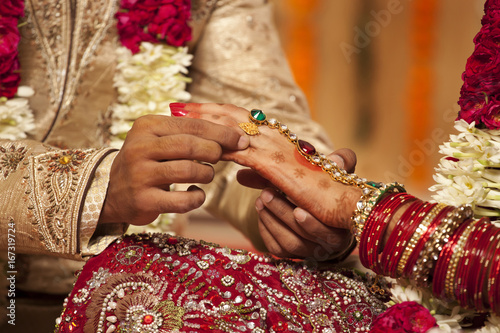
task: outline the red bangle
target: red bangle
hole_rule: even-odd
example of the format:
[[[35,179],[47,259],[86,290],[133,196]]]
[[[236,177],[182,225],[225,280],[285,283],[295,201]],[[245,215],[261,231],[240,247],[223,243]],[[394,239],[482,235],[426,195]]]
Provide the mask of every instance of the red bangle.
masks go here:
[[[418,226],[418,218],[423,209],[427,208],[430,205],[418,199],[416,202],[412,203],[400,218],[396,224],[387,242],[380,259],[380,264],[383,269],[383,274],[393,277],[397,277],[396,272],[397,265],[401,258],[403,251],[411,236]]]
[[[455,275],[448,274],[446,281],[446,291],[450,296],[454,295],[459,302],[463,307],[467,307],[468,299],[472,299],[472,294],[469,288],[469,284],[475,273],[472,269],[475,264],[474,259],[474,253],[479,244],[478,243],[484,230],[486,223],[482,220],[478,220],[470,223],[471,229],[465,232],[463,236],[464,241],[462,251],[455,251],[454,257],[458,258],[457,266],[454,271]]]
[[[465,229],[468,228],[470,223],[465,222],[461,225],[458,228],[448,241],[444,246],[438,259],[436,265],[433,278],[432,285],[434,295],[441,298],[445,298],[446,292],[446,275],[450,269],[450,265],[453,253],[455,253],[460,240]]]
[[[382,247],[382,238],[393,215],[404,203],[412,202],[418,199],[406,193],[399,193],[388,197],[375,206],[367,220],[365,226],[368,229],[363,229],[363,234],[361,235],[360,250],[360,258],[362,263],[376,273],[380,275],[381,269],[378,261],[378,257]]]
[[[499,280],[500,276],[500,241],[496,243],[496,245],[489,273],[487,285],[488,295],[488,299],[490,307],[497,315],[500,315],[500,304],[498,295],[500,282]],[[497,239],[499,239],[500,233],[497,227],[495,231],[497,235]]]
[[[361,236],[359,250],[361,264],[377,273],[381,272],[380,271],[378,263],[378,255],[380,251],[381,243],[381,238],[385,231],[394,213],[405,203],[414,201],[416,198],[406,193],[398,193],[384,198],[378,203],[375,205],[367,219]]]
[[[407,263],[403,269],[403,277],[411,278],[414,273],[414,269],[416,268],[415,264],[419,257],[422,250],[429,238],[433,233],[440,222],[442,218],[448,214],[454,208],[451,206],[444,206],[440,211],[436,213],[434,217],[426,227],[424,226],[425,230],[423,232],[411,254],[408,259]]]
[[[473,296],[473,300],[469,302],[470,306],[474,308],[477,312],[482,312],[486,310],[486,306],[483,299],[483,292],[486,284],[488,272],[489,258],[491,258],[492,253],[491,253],[494,248],[494,240],[496,237],[496,228],[490,223],[488,218],[481,218],[486,222],[487,227],[479,241],[479,248],[476,252],[474,262],[477,261],[477,263],[471,272],[475,273],[475,279],[469,283],[470,289]]]

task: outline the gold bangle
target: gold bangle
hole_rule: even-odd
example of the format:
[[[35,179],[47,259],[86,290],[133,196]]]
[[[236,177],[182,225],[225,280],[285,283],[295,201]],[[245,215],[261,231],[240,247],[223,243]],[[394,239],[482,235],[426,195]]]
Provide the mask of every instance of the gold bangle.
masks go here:
[[[478,224],[479,220],[476,220],[469,224],[458,240],[455,247],[449,262],[445,278],[445,288],[444,286],[445,296],[450,300],[455,298],[454,292],[453,290],[454,282],[457,270],[457,265],[459,260],[463,257],[464,253],[464,247],[470,234],[473,230],[476,225]],[[459,283],[461,281],[456,281]]]
[[[448,237],[456,230],[463,221],[472,217],[473,215],[472,207],[463,205],[451,211],[442,221],[438,226],[425,245],[419,256],[415,265],[416,270],[415,271],[414,278],[418,286],[429,287],[429,280],[433,271],[437,260],[444,244],[448,241]]]
[[[430,224],[439,213],[443,209],[448,206],[444,204],[437,204],[425,217],[417,228],[415,232],[412,236],[402,255],[401,259],[398,264],[397,271],[397,276],[402,276],[404,272],[405,267],[409,258],[412,254],[419,240],[425,232]]]

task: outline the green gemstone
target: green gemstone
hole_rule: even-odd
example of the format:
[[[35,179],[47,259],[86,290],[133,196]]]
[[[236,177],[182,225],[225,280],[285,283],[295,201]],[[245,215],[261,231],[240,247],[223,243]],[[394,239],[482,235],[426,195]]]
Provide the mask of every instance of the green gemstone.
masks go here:
[[[376,182],[370,181],[366,182],[366,184],[375,188],[377,188],[381,187],[381,184]]]
[[[254,119],[258,121],[262,121],[266,120],[266,116],[263,112],[262,110],[256,109],[252,109],[251,111],[251,115]]]

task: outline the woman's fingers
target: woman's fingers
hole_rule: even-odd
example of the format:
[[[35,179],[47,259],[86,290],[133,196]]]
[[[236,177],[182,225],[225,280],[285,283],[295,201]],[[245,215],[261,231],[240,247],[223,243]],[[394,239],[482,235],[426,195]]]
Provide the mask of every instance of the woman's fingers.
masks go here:
[[[266,215],[275,216],[280,223],[286,226],[302,239],[321,247],[331,254],[341,251],[348,246],[350,238],[350,232],[345,229],[330,227],[321,222],[308,212],[302,209],[297,207],[286,198],[275,191],[268,188],[263,191],[258,199],[265,209],[261,210],[259,215]],[[293,252],[292,249],[286,249],[290,252]],[[272,221],[268,217],[266,221]],[[296,256],[299,253],[295,252]]]
[[[327,250],[333,253],[344,250],[350,244],[351,235],[349,230],[345,229],[330,227],[326,225],[317,219],[311,214],[305,210],[297,206],[293,213],[296,223],[302,228],[306,234],[311,235],[311,239],[314,239],[322,243],[327,246]]]

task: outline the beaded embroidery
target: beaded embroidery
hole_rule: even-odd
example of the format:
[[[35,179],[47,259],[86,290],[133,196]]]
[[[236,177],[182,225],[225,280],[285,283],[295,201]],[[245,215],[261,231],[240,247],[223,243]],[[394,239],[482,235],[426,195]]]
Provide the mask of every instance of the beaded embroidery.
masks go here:
[[[33,224],[35,228],[34,234],[38,234],[39,238],[49,251],[60,253],[71,254],[79,252],[76,234],[78,228],[72,221],[79,220],[80,210],[86,189],[84,185],[88,182],[98,161],[109,152],[109,149],[74,150],[52,151],[34,156],[30,156],[27,163],[28,171],[26,178],[30,186],[28,192],[31,204],[28,208],[33,214]]]
[[[12,144],[8,147],[4,147],[0,146],[0,180],[6,179],[10,174],[16,171],[19,164],[24,158],[26,154],[26,149],[24,146],[18,147],[14,144]]]
[[[284,260],[278,260],[244,251],[221,248],[214,245],[162,234],[128,236],[116,242],[98,256],[90,259],[80,274],[72,293],[65,302],[65,309],[58,321],[57,332],[79,329],[88,332],[165,332],[169,331],[188,332],[203,331],[226,332],[337,332],[368,331],[374,317],[385,309],[382,301],[373,295],[360,275],[332,267],[323,271],[314,270],[301,263]]]

